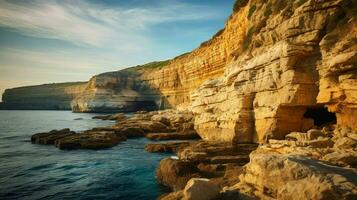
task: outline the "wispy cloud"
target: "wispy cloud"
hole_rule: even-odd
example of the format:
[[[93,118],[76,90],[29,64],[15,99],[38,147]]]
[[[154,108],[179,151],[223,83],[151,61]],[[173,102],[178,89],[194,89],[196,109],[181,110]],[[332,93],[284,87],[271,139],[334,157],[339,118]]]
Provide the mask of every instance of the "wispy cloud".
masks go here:
[[[124,41],[136,41],[140,43],[150,42],[145,35],[145,31],[153,25],[168,22],[188,20],[208,19],[219,16],[217,11],[204,9],[200,6],[195,6],[173,1],[169,3],[162,1],[159,6],[149,8],[145,7],[133,8],[109,7],[102,4],[97,4],[89,3],[83,0],[61,1],[50,0],[46,1],[40,1],[36,0],[30,2],[26,1],[20,2],[16,1],[0,0],[0,26],[11,28],[23,34],[36,37],[45,38],[51,38],[64,40],[79,44],[99,46],[106,45],[114,41],[121,42],[129,47],[132,45],[127,45]]]

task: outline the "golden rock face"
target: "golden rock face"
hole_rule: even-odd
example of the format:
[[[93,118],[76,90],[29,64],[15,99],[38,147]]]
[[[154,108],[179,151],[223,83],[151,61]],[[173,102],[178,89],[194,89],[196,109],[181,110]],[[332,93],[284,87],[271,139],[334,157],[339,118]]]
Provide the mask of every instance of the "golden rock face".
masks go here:
[[[192,110],[196,115],[195,126],[201,137],[207,140],[214,140],[248,142],[263,142],[266,137],[281,138],[288,133],[294,131],[303,131],[309,119],[303,118],[308,107],[326,106],[330,112],[335,112],[337,117],[337,124],[356,129],[356,97],[357,93],[356,78],[356,25],[355,14],[347,8],[351,1],[326,1],[322,2],[308,1],[298,6],[294,1],[289,2],[277,13],[272,12],[266,18],[266,11],[271,0],[265,4],[258,1],[250,1],[245,7],[255,8],[246,29],[250,44],[244,44],[246,49],[228,62],[224,75],[212,81],[207,82],[191,94]]]
[[[98,75],[89,82],[86,90],[73,101],[73,107],[80,111],[89,111],[104,108],[120,108],[124,110],[137,108],[136,102],[155,102],[159,108],[182,108],[192,110],[195,115],[195,128],[203,139],[208,140],[243,142],[261,142],[268,138],[281,138],[293,131],[306,131],[314,125],[314,120],[305,116],[307,109],[325,107],[336,115],[338,125],[356,129],[357,99],[356,65],[357,55],[355,2],[349,0],[329,1],[301,0],[292,1],[260,0],[251,0],[228,18],[223,30],[219,31],[213,38],[191,52],[172,59],[162,67],[136,70],[136,76],[117,75]]]

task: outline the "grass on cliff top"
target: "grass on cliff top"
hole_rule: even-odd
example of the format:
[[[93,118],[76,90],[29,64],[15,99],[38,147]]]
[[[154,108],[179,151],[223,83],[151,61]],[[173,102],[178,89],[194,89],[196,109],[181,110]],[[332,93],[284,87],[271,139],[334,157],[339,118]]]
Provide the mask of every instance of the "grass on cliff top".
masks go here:
[[[143,70],[152,69],[160,69],[165,66],[169,64],[170,60],[165,60],[163,61],[154,61],[146,64],[133,66],[134,67],[130,67],[126,69],[123,70],[130,72],[134,72]]]
[[[234,13],[237,12],[248,3],[249,0],[236,0],[236,1],[233,7],[233,11]]]

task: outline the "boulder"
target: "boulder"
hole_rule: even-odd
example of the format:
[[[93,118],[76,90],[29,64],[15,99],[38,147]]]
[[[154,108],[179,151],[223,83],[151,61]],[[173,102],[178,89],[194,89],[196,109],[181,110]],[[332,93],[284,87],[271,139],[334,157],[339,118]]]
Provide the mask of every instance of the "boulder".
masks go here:
[[[65,137],[62,138],[55,141],[55,146],[62,150],[84,149],[91,149],[95,150],[100,149],[110,148],[116,145],[120,142],[126,140],[126,138],[127,137],[118,135],[111,131],[87,131],[87,132],[75,134]]]
[[[159,183],[166,186],[170,187],[171,189],[175,191],[182,190],[190,179],[196,177],[200,177],[200,173],[199,175],[198,170],[191,162],[182,161],[177,159],[166,158],[162,160],[161,160],[158,168],[156,172],[156,176]]]
[[[357,192],[357,169],[345,168],[329,165],[320,161],[303,156],[296,155],[282,154],[262,150],[254,152],[250,155],[251,160],[246,166],[243,173],[240,177],[240,182],[235,187],[248,194],[263,199],[299,200],[302,199],[313,199],[320,200],[324,199],[328,200],[333,199],[352,199],[356,198]]]
[[[183,191],[181,190],[179,191],[173,192],[166,194],[163,195],[158,198],[158,200],[182,200],[183,196]]]
[[[220,190],[218,186],[213,183],[208,179],[200,178],[193,178],[188,181],[188,182],[184,189],[183,194],[183,200],[213,200],[218,198],[220,194]]]

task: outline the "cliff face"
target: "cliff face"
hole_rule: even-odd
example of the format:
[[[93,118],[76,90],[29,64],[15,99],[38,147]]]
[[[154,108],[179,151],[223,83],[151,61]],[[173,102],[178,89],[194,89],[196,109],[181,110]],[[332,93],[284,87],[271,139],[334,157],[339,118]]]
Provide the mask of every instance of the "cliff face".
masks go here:
[[[195,115],[195,128],[203,139],[240,142],[261,142],[269,138],[283,138],[288,133],[294,131],[305,131],[313,127],[336,121],[338,125],[356,129],[357,99],[356,65],[357,57],[356,2],[352,0],[293,0],[289,1],[269,0],[240,0],[235,3],[234,12],[227,21],[224,28],[209,40],[193,51],[168,61],[151,63],[115,72],[110,72],[94,76],[83,89],[66,97],[66,102],[73,98],[71,105],[73,110],[79,112],[120,112],[178,107],[192,110]],[[37,105],[36,97],[34,95],[17,98],[24,102]],[[11,99],[10,90],[4,96],[5,103],[21,101]],[[41,91],[39,96],[49,92]]]
[[[160,97],[159,92],[154,90],[140,80],[140,73],[134,70],[124,70],[116,72],[110,72],[97,75],[91,78],[82,93],[78,95],[71,103],[72,110],[76,112],[131,112],[139,110],[151,110],[158,109],[160,104]]]
[[[226,22],[224,29],[218,31],[212,39],[201,44],[200,47],[189,53],[180,56],[170,61],[168,65],[158,70],[143,73],[141,77],[142,80],[155,89],[159,90],[164,98],[170,106],[175,107],[180,104],[190,102],[190,92],[198,88],[204,81],[218,77],[222,75],[227,65],[230,61],[235,53],[240,47],[243,41],[247,20],[240,15],[232,15],[230,19]]]
[[[184,54],[169,61],[159,62],[149,63],[145,65],[129,68],[130,76],[127,69],[116,72],[110,72],[95,76],[90,80],[84,93],[73,101],[73,110],[80,112],[122,111],[133,111],[143,109],[149,110],[155,108],[171,108],[184,103],[187,105],[190,101],[190,93],[199,86],[206,80],[217,77],[223,74],[226,64],[231,60],[233,55],[241,45],[243,41],[247,20],[239,15],[233,15],[227,22],[224,29],[218,31],[216,35],[208,41],[202,43],[200,47],[189,53]]]
[[[22,87],[10,89],[5,90],[2,99],[1,109],[38,110],[71,110],[71,102],[74,98],[77,95],[83,91],[86,85],[86,82],[73,82],[71,83],[65,83],[47,84],[35,86]]]
[[[214,140],[248,142],[261,142],[268,138],[282,138],[288,133],[294,131],[304,131],[319,123],[330,122],[334,120],[334,115],[327,111],[336,113],[338,125],[345,126],[356,129],[357,122],[356,116],[357,112],[356,57],[356,7],[355,2],[346,0],[332,1],[277,1],[271,0],[267,1],[251,0],[235,14],[250,21],[245,29],[245,39],[237,56],[227,64],[227,68],[223,76],[205,83],[191,95],[192,101],[192,108],[196,115],[195,128],[203,139]],[[324,111],[324,106],[329,109]],[[327,120],[321,122],[323,118]]]

